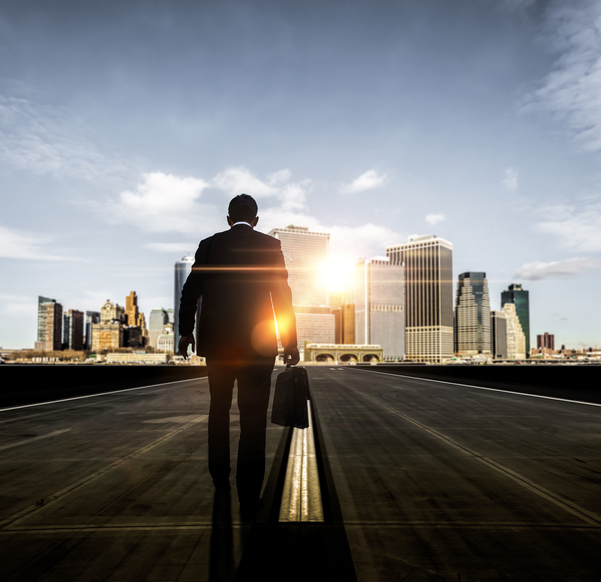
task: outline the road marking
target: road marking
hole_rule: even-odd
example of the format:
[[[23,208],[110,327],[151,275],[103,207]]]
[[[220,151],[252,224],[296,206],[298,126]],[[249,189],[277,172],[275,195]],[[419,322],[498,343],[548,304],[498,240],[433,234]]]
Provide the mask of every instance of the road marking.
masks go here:
[[[35,407],[64,402],[101,396],[115,394],[119,394],[127,392],[163,386],[166,386],[183,382],[198,381],[207,378],[206,377],[192,379],[182,380],[171,382],[162,383],[126,389],[99,393],[81,396],[62,399],[18,406],[0,409],[0,412],[15,410],[19,409]]]
[[[0,521],[0,529],[4,529],[8,526],[23,519],[32,513],[46,507],[61,498],[78,489],[89,482],[133,458],[146,452],[192,426],[207,419],[209,415],[203,415],[190,422],[160,437],[149,444],[142,447],[115,461],[90,474],[54,493],[45,498],[41,504],[37,503],[29,506],[7,518]]]
[[[43,439],[51,437],[68,432],[72,429],[70,428],[55,431],[47,434],[29,438],[13,443],[1,446],[0,447],[0,451],[6,450],[15,447],[27,444]]]
[[[359,392],[364,397],[387,409],[405,420],[427,432],[452,447],[462,452],[467,453],[477,460],[512,480],[533,493],[577,517],[591,525],[601,525],[601,517],[595,513],[581,507],[577,504],[535,483],[529,479],[480,454],[465,446],[458,443],[449,437],[403,414],[371,395]],[[357,393],[358,389],[350,388]]]
[[[460,386],[482,390],[492,391],[544,399],[554,400],[591,406],[601,407],[601,404],[560,398],[533,394],[508,390],[498,389],[452,382],[404,375],[396,374],[388,372],[374,371],[368,372],[387,375],[402,378],[448,384],[454,386]],[[356,368],[360,371],[368,371],[358,368]]]
[[[306,401],[309,411],[309,427],[305,429],[294,428],[288,461],[285,481],[279,517],[279,522],[323,522],[324,518],[316,459],[311,413],[310,401]]]

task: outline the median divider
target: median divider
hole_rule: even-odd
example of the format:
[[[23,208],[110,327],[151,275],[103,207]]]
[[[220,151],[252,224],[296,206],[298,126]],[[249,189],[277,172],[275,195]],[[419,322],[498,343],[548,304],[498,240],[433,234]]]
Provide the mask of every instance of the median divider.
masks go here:
[[[356,577],[338,500],[328,460],[315,401],[308,400],[310,425],[307,429],[285,427],[263,493],[265,509],[259,513],[249,532],[235,580],[242,581],[250,580],[300,582],[331,581],[356,582]]]

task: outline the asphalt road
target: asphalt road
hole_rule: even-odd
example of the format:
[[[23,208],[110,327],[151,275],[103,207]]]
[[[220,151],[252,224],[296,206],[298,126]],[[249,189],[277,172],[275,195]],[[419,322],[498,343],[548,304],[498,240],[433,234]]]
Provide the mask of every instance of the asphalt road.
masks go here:
[[[323,455],[331,481],[328,495],[342,523],[357,581],[436,580],[459,581],[512,580],[598,581],[601,550],[601,410],[599,406],[400,377],[355,368],[309,367],[318,451]],[[233,579],[253,529],[239,518],[235,496],[215,504],[211,481],[206,469],[207,380],[203,378],[0,412],[0,578],[4,581],[189,581]],[[268,462],[277,457],[285,430],[272,424],[268,431]],[[236,417],[233,413],[232,451],[236,444]],[[261,571],[250,573],[248,579],[261,579]],[[341,554],[331,554],[334,569]],[[348,565],[340,564],[340,572],[348,572]]]

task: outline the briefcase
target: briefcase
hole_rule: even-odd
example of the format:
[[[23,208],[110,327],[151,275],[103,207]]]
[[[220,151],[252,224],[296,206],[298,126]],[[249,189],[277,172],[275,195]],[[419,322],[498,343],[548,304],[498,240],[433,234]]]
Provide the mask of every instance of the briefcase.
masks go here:
[[[309,397],[309,390],[308,377],[306,369],[302,367],[287,367],[284,371],[279,374],[276,381],[272,413],[271,422],[277,424],[284,426],[292,426],[301,429],[307,428],[309,424],[307,401]]]

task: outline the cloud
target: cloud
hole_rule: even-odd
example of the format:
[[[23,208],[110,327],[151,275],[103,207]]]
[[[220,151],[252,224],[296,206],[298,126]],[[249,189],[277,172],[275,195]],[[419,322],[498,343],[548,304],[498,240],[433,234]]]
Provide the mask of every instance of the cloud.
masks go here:
[[[592,258],[578,257],[549,263],[537,261],[525,264],[514,273],[514,277],[529,280],[539,280],[560,277],[567,277],[581,274],[587,271],[601,268],[601,263],[598,259]]]
[[[446,218],[444,214],[428,214],[425,219],[427,223],[433,226],[437,224],[446,220]]]
[[[230,198],[242,193],[246,193],[257,199],[270,199],[286,211],[300,211],[306,207],[306,194],[311,186],[311,180],[305,180],[298,182],[291,182],[291,170],[283,169],[268,175],[266,180],[261,180],[244,167],[232,167],[221,172],[214,177],[211,184],[221,190]],[[260,208],[259,213],[261,217],[265,212]]]
[[[505,176],[502,182],[504,186],[508,191],[512,192],[516,190],[518,186],[518,174],[516,168],[510,167],[505,170]]]
[[[595,0],[584,0],[577,3],[554,0],[546,11],[546,19],[543,26],[542,41],[559,53],[552,70],[546,77],[539,88],[527,96],[524,101],[524,109],[546,111],[562,121],[574,137],[585,149],[593,151],[601,149],[601,64],[601,3]]]
[[[191,177],[182,178],[160,172],[144,173],[134,191],[123,191],[117,201],[111,201],[103,209],[106,218],[111,222],[130,222],[147,232],[178,232],[187,233],[198,232],[200,222],[211,222],[214,214],[213,209],[207,206],[202,206],[197,203],[203,190],[210,185],[203,180]]]
[[[70,257],[48,253],[48,247],[53,237],[20,231],[6,227],[0,226],[0,257],[4,258],[38,260],[63,261],[82,260],[75,257]]]
[[[354,180],[351,184],[343,185],[340,190],[343,193],[355,193],[360,192],[382,186],[388,182],[388,178],[386,174],[380,174],[374,170],[369,170]]]
[[[164,252],[172,254],[179,254],[177,253],[193,256],[195,252],[198,245],[198,241],[195,243],[151,243],[144,245],[146,249],[147,248],[156,251],[160,252]]]
[[[578,208],[572,205],[561,205],[541,207],[540,211],[547,219],[537,224],[536,228],[541,232],[558,236],[562,246],[584,252],[601,252],[601,201],[595,201]]]
[[[73,114],[65,109],[43,105],[32,100],[13,96],[0,95],[0,162],[41,175],[48,175],[56,178],[75,177],[90,180],[112,176],[124,176],[132,171],[122,160],[105,155],[92,143],[78,135],[82,131],[74,126],[78,124]]]

